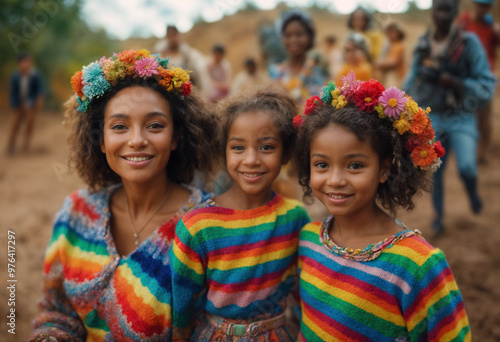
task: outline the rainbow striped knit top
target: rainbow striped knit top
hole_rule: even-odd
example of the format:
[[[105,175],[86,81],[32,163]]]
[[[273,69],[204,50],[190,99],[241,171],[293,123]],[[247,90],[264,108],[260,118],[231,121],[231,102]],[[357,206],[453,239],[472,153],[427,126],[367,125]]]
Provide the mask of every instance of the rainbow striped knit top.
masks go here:
[[[44,267],[44,298],[41,304],[42,310],[33,323],[35,329],[29,340],[40,340],[51,335],[59,341],[163,341],[171,339],[171,271],[168,256],[168,251],[172,243],[176,223],[188,210],[205,205],[211,200],[211,196],[191,187],[187,187],[191,194],[187,202],[174,216],[159,227],[131,253],[124,258],[119,255],[114,244],[110,231],[110,217],[109,202],[112,192],[122,185],[115,185],[96,193],[90,193],[86,190],[79,190],[69,195],[65,200],[62,208],[56,216],[52,236],[46,251]]]
[[[375,259],[368,261],[349,260],[338,254],[332,253],[324,234],[332,219],[331,217],[322,222],[314,222],[307,225],[302,229],[299,239],[299,266],[300,290],[302,314],[299,341],[471,341],[471,335],[462,297],[443,253],[430,245],[417,234],[406,231],[403,238],[395,239],[393,244],[386,246]]]
[[[286,305],[286,298],[296,283],[296,275],[298,240],[299,231],[309,220],[309,216],[301,203],[275,194],[272,200],[265,205],[251,210],[235,210],[212,205],[188,213],[178,222],[173,248],[169,251],[172,267],[173,317],[174,339],[182,339],[191,337],[194,314],[198,309],[229,320],[244,321],[258,320],[277,316],[283,312]],[[212,338],[204,334],[208,341]],[[205,339],[192,337],[198,341]]]

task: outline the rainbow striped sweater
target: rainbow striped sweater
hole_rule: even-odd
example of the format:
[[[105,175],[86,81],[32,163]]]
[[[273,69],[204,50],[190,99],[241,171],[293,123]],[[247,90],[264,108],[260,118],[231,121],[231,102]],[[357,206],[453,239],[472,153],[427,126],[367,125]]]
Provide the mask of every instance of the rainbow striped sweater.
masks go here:
[[[330,222],[330,218],[322,222],[314,222],[307,225],[302,229],[299,239],[299,266],[300,290],[302,314],[299,341],[471,341],[471,335],[462,297],[443,253],[438,249],[434,248],[418,235],[409,235],[388,246],[372,261],[361,261],[349,260],[330,251],[325,244],[324,229]]]
[[[33,341],[53,336],[58,341],[163,341],[171,339],[171,271],[168,256],[168,251],[172,243],[176,223],[188,210],[206,205],[211,199],[210,195],[203,193],[198,189],[187,187],[192,194],[186,203],[174,216],[159,227],[131,253],[124,258],[118,254],[111,235],[109,225],[110,216],[109,203],[111,193],[121,185],[116,185],[95,193],[90,193],[86,190],[76,191],[67,197],[62,208],[56,216],[52,236],[46,251],[44,266],[44,298],[41,304],[41,311],[33,323],[35,329],[29,339]]]
[[[229,320],[246,321],[270,318],[282,314],[286,305],[286,298],[296,283],[296,275],[298,240],[299,231],[309,220],[309,216],[301,203],[275,194],[272,200],[265,205],[251,210],[235,210],[211,205],[188,213],[177,225],[174,244],[169,253],[172,266],[173,318],[174,339],[189,339],[193,330],[194,312],[200,310]],[[191,340],[205,340],[200,337]]]

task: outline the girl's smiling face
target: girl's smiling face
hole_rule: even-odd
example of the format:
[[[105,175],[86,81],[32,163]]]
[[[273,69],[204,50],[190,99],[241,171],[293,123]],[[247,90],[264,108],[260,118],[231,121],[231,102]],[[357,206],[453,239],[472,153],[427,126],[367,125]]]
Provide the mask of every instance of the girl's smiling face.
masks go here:
[[[278,175],[284,162],[282,140],[279,132],[276,128],[272,116],[265,112],[258,111],[239,114],[231,124],[226,145],[226,157],[227,169],[237,188],[247,195],[254,197],[268,198],[271,190],[271,185]]]
[[[176,143],[174,136],[173,120],[169,104],[160,94],[153,90],[145,87],[134,86],[123,89],[110,99],[105,109],[103,140],[101,147],[102,152],[106,154],[106,158],[110,168],[120,176],[122,180],[136,183],[155,182],[161,178],[166,177],[166,167],[172,150],[176,149]]]
[[[330,124],[316,133],[311,143],[310,158],[310,185],[314,194],[325,206],[330,213],[337,217],[352,217],[356,215],[362,215],[375,208],[376,195],[379,184],[385,182],[389,175],[389,161],[380,164],[379,157],[368,141],[362,141],[353,133],[342,126]]]

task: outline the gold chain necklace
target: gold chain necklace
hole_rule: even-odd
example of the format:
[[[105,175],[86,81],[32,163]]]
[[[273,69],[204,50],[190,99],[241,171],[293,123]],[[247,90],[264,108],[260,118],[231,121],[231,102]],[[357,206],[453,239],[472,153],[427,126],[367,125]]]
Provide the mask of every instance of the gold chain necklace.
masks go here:
[[[133,224],[130,212],[127,198],[124,196],[127,211],[130,225],[133,231],[134,231],[135,245],[138,246],[139,244],[139,238],[138,234],[142,231],[153,217],[160,209],[166,201],[171,191],[172,187],[172,185],[170,185],[168,190],[166,194],[159,205],[153,213],[146,221],[143,225],[139,230],[136,230]]]

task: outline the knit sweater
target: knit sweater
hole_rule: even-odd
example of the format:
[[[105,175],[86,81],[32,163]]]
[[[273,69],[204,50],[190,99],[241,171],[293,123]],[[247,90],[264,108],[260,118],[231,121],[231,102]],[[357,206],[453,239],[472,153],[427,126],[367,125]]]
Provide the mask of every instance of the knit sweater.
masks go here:
[[[200,207],[210,200],[210,196],[192,187],[187,188],[191,193],[187,202],[175,215],[160,226],[132,252],[125,257],[121,257],[117,251],[110,230],[110,212],[109,205],[111,194],[120,186],[113,186],[96,193],[90,193],[86,190],[79,190],[69,195],[65,200],[62,208],[56,215],[52,237],[46,251],[44,267],[44,298],[41,304],[41,312],[36,318],[33,324],[35,329],[29,340],[35,340],[50,336],[55,337],[59,341],[164,341],[171,339],[171,275],[168,251],[172,242],[176,224],[182,215],[192,208]]]
[[[331,217],[323,222],[314,222],[307,225],[302,229],[299,239],[299,266],[300,290],[302,314],[299,341],[470,341],[471,335],[462,297],[443,253],[430,245],[420,236],[409,231],[402,233],[406,237],[393,239],[394,243],[385,246],[377,257],[369,261],[350,260],[332,252],[324,233],[324,226],[328,227]]]
[[[172,267],[173,319],[174,339],[187,339],[191,337],[195,312],[199,310],[227,319],[240,322],[271,318],[283,313],[286,306],[286,298],[296,283],[296,268],[299,230],[309,221],[309,216],[300,202],[275,194],[272,200],[265,205],[251,210],[235,210],[212,205],[190,212],[178,222],[173,248],[169,251]],[[212,340],[218,333],[196,331],[192,339],[197,341]],[[202,324],[197,330],[208,328]]]

